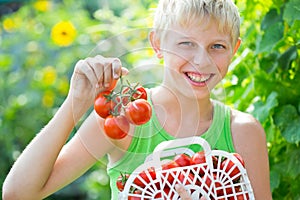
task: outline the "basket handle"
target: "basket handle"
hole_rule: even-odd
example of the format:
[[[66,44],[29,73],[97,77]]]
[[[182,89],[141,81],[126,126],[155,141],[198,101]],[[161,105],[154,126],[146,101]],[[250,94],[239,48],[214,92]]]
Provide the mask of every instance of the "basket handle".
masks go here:
[[[211,150],[210,146],[206,140],[200,137],[195,137],[180,138],[178,139],[167,141],[162,142],[156,146],[156,147],[153,152],[153,161],[158,165],[160,165],[163,152],[168,151],[168,149],[173,149],[177,147],[181,147],[186,146],[192,144],[198,144],[202,146],[205,154],[205,156],[207,156],[211,154]]]

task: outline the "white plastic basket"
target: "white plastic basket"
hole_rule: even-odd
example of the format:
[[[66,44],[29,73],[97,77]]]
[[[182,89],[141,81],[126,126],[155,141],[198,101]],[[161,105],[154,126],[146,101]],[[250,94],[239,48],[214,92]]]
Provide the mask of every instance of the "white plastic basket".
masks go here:
[[[174,187],[177,184],[182,184],[190,195],[193,200],[206,199],[212,199],[221,200],[226,199],[233,200],[248,199],[253,200],[254,196],[252,188],[245,169],[237,158],[233,154],[219,150],[212,150],[206,140],[199,137],[191,137],[163,142],[157,146],[152,154],[148,156],[144,164],[140,165],[129,177],[126,183],[123,191],[119,193],[119,199],[148,199],[146,200],[155,199],[168,199],[176,200],[180,198]],[[185,147],[192,144],[198,144],[202,146],[206,159],[206,163],[181,167],[178,167],[166,170],[162,170],[162,165],[170,160],[175,156],[182,153],[192,156],[195,152]],[[222,166],[220,165],[225,158],[235,164],[228,170],[226,164]],[[234,176],[230,175],[235,168],[238,168],[238,173]],[[155,171],[155,176],[147,169],[151,169]],[[142,185],[140,184],[135,184],[138,179]],[[213,158],[218,162],[213,163]],[[143,176],[140,175],[143,171]],[[199,173],[201,170],[201,176]]]

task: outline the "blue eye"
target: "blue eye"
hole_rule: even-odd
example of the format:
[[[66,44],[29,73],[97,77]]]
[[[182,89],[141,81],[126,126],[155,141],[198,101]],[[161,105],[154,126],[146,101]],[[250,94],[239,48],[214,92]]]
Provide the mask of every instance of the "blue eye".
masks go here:
[[[214,49],[226,49],[226,47],[224,45],[220,44],[215,44],[211,47]]]
[[[187,41],[183,42],[180,42],[179,45],[181,45],[189,47],[194,47],[197,45],[195,43]]]

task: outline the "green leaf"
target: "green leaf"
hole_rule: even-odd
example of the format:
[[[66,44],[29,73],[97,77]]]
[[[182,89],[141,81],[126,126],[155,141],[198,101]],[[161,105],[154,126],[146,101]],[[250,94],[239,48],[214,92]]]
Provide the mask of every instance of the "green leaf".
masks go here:
[[[298,0],[290,0],[286,5],[283,14],[283,19],[288,22],[289,25],[291,26],[295,20],[300,20],[300,1]]]
[[[296,178],[300,173],[300,149],[292,149],[292,151],[287,152],[289,156],[290,157],[286,159],[288,160],[287,170],[289,174],[292,178]]]
[[[261,26],[262,31],[263,30],[266,30],[273,25],[279,22],[282,22],[282,17],[279,12],[275,9],[271,9],[266,15],[263,20]]]
[[[274,117],[275,123],[281,130],[286,127],[289,122],[293,119],[298,117],[297,111],[293,105],[285,105],[281,107],[280,107],[277,111]]]
[[[258,39],[257,49],[256,50],[256,54],[260,53],[265,52],[271,51],[274,46],[283,38],[284,28],[284,26],[282,22],[278,22],[273,24],[267,29],[266,29],[262,37],[263,38]]]
[[[273,170],[271,172],[270,170],[270,175],[271,191],[272,191],[277,188],[278,188],[278,187],[280,183],[280,174],[277,172]]]
[[[271,53],[263,57],[262,58],[260,61],[260,68],[267,72],[268,73],[272,73],[277,69],[278,65],[276,61],[277,61],[279,54],[280,53],[274,52]]]
[[[300,118],[297,112],[297,108],[292,105],[283,105],[275,115],[274,117],[275,123],[279,128],[283,137],[290,143],[298,143],[300,140]]]
[[[292,120],[282,132],[282,135],[288,142],[293,143],[298,143],[300,140],[300,119],[299,117],[297,118]]]
[[[270,111],[275,107],[278,105],[277,96],[279,95],[275,92],[272,92],[267,98],[265,103],[264,103],[261,101],[255,102],[254,105],[255,108],[252,114],[257,119],[262,123],[267,119],[270,114]]]
[[[278,59],[278,63],[281,68],[285,70],[287,70],[290,66],[293,60],[295,60],[297,57],[297,47],[295,46],[293,46],[291,47],[282,54]]]

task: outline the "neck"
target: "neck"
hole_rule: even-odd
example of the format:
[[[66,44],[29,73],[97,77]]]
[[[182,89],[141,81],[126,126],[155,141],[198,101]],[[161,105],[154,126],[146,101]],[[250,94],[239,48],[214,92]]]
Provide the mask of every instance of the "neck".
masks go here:
[[[175,112],[177,113],[181,113],[187,115],[198,116],[198,119],[203,119],[203,121],[211,120],[213,108],[213,106],[209,96],[201,99],[189,98],[180,94],[169,91],[167,88],[163,87],[159,87],[155,89],[152,95],[155,98],[152,98],[154,102],[152,103],[162,106],[166,109],[171,113]]]
[[[173,133],[173,132],[178,130],[178,134],[186,132],[201,133],[205,132],[209,126],[212,120],[213,112],[213,106],[211,101],[209,97],[200,99],[192,99],[176,93],[173,93],[166,88],[160,87],[153,90],[152,97],[153,104],[158,118],[160,122],[169,133]]]

